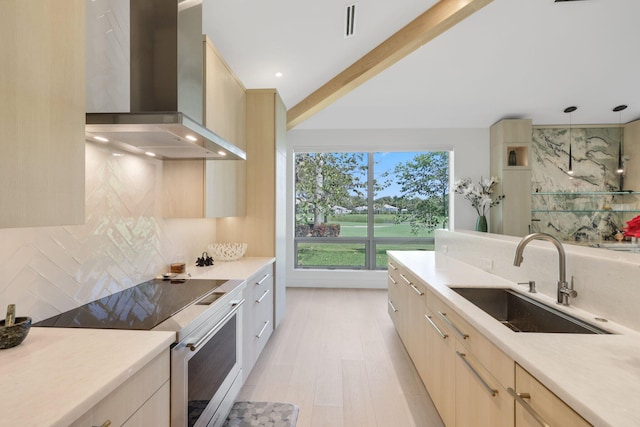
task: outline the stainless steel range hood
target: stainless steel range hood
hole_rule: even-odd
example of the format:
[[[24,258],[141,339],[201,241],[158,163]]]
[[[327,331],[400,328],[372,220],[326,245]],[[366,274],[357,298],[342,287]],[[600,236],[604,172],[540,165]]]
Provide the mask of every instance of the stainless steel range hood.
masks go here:
[[[153,152],[158,158],[184,159],[203,158],[208,159],[243,160],[247,158],[244,151],[203,126],[203,112],[204,98],[202,12],[201,1],[153,0],[87,0],[87,94],[86,135],[87,139],[111,143],[123,149],[138,153]]]

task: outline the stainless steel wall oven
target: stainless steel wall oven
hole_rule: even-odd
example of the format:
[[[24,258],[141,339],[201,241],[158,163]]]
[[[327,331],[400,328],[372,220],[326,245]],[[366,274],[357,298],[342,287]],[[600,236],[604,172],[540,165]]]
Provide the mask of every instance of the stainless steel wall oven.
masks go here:
[[[202,323],[200,328],[173,346],[171,354],[172,373],[171,384],[171,408],[172,426],[186,426],[193,427],[222,425],[242,384],[241,365],[242,358],[241,313],[244,300],[233,297],[223,304]]]

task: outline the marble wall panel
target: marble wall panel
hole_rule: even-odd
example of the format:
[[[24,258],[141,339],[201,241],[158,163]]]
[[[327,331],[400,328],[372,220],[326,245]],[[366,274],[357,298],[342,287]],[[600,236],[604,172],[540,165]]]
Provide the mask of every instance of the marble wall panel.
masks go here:
[[[619,149],[623,137],[621,127],[579,127],[575,128],[561,127],[534,127],[532,137],[532,165],[532,231],[549,233],[565,241],[589,244],[611,239],[628,221],[639,213],[636,209],[639,201],[636,195],[609,194],[624,189],[624,177],[617,173]],[[569,159],[570,145],[571,153],[573,174],[569,174]]]

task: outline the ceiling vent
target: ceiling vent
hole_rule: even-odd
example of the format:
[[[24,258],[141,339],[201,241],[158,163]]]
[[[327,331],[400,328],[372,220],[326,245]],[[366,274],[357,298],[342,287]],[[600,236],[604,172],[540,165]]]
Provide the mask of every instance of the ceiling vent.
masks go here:
[[[356,3],[345,6],[345,38],[354,36],[355,32],[355,22]]]

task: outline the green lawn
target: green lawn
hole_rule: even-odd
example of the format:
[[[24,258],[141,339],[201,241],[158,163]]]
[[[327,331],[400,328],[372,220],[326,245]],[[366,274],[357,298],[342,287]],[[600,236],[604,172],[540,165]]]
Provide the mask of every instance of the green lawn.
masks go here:
[[[302,267],[336,267],[365,268],[365,245],[357,243],[298,243],[298,265]],[[434,232],[421,231],[418,235],[413,234],[409,224],[394,224],[394,215],[388,214],[376,214],[374,218],[374,237],[434,237]],[[367,238],[367,214],[347,214],[328,218],[330,223],[340,223],[340,237],[356,237]],[[385,268],[387,264],[387,258],[386,251],[391,250],[433,250],[433,244],[420,243],[416,244],[388,244],[376,246],[376,264],[378,268]]]
[[[298,243],[298,264],[301,268],[306,266],[313,267],[317,266],[324,267],[334,267],[365,268],[365,248],[364,244],[332,243],[328,244]],[[386,252],[390,250],[434,250],[433,244],[387,244],[376,246],[376,266],[379,268],[386,268],[387,262],[387,257]]]

